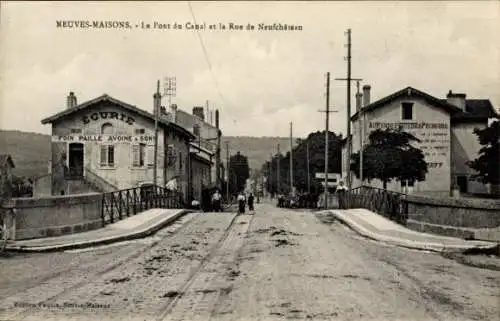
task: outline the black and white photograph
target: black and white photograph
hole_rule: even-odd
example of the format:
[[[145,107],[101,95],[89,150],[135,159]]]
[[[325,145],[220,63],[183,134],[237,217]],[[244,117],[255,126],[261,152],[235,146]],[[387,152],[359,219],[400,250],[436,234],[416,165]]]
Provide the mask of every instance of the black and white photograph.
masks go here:
[[[177,321],[282,321],[286,320],[385,321],[500,321],[500,1],[349,1],[0,1],[0,321]]]

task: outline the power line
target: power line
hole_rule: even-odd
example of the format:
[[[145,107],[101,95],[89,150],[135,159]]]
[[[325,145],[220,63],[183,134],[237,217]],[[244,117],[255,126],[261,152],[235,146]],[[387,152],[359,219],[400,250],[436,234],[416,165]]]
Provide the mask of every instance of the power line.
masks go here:
[[[199,30],[197,30],[197,34],[207,63],[214,82],[215,83],[218,94],[224,104],[227,105],[227,104],[221,92],[218,81],[217,80],[213,71],[212,65],[210,61],[208,53],[203,41],[201,34]],[[190,2],[188,0],[188,5],[195,24],[197,24],[197,22]]]

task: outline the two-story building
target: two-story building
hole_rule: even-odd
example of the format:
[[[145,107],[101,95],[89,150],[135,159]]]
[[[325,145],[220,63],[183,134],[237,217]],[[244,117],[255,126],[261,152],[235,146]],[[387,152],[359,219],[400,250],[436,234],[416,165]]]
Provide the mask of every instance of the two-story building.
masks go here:
[[[52,194],[59,194],[65,191],[64,182],[60,182],[62,176],[74,180],[88,180],[111,189],[126,189],[154,182],[154,148],[155,126],[154,108],[152,113],[114,98],[106,94],[78,105],[76,97],[72,91],[67,98],[67,107],[58,113],[42,120],[42,124],[52,124]],[[187,196],[189,180],[189,162],[190,142],[196,138],[191,132],[178,125],[159,118],[158,122],[157,167],[156,185],[163,186],[170,180],[175,178],[180,191]],[[159,94],[155,94],[154,99],[160,99]]]
[[[356,95],[356,112],[351,118],[352,125],[351,146],[352,154],[360,151],[360,146],[368,144],[369,134],[376,129],[395,128],[401,127],[419,139],[414,145],[423,151],[428,167],[428,172],[424,181],[418,182],[406,182],[392,181],[387,186],[387,190],[398,191],[407,191],[417,193],[437,195],[450,195],[453,186],[458,186],[462,193],[488,193],[488,186],[473,180],[470,176],[475,173],[467,166],[467,162],[476,158],[481,147],[476,136],[473,132],[474,128],[484,128],[488,126],[488,121],[493,118],[500,118],[488,99],[466,99],[466,94],[449,92],[446,99],[439,99],[424,92],[411,87],[407,87],[374,102],[370,101],[370,85],[365,85],[362,92]],[[342,175],[345,179],[349,162],[347,157],[346,138],[344,142],[342,153]],[[374,180],[370,182],[364,181],[364,185],[382,188],[382,181]],[[351,172],[352,188],[360,186],[362,182]]]

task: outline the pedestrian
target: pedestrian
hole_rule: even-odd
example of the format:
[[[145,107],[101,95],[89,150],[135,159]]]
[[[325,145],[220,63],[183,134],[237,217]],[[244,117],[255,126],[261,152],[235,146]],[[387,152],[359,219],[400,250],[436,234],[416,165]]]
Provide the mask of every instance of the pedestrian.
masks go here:
[[[215,192],[212,196],[212,205],[214,209],[215,212],[221,212],[221,197],[222,197],[218,190],[215,190]]]
[[[348,207],[346,206],[347,200],[347,186],[346,188],[343,181],[340,181],[339,184],[336,189],[336,193],[338,197],[339,204],[339,208],[341,209],[345,209]]]
[[[252,193],[251,192],[248,198],[248,205],[249,211],[254,211],[254,197]]]
[[[240,192],[240,193],[237,198],[238,204],[238,213],[241,214],[245,213],[246,199],[246,198],[243,192]]]

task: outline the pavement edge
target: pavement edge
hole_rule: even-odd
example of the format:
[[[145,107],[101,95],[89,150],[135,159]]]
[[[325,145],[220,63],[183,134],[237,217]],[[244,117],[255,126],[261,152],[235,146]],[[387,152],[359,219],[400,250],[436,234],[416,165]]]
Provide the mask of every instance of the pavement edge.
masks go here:
[[[141,238],[152,235],[161,229],[171,224],[186,214],[194,212],[193,210],[179,209],[178,212],[144,229],[138,231],[134,231],[121,235],[98,239],[72,243],[62,244],[51,246],[23,247],[25,246],[7,246],[6,251],[11,252],[52,252],[77,249],[87,248],[95,246],[106,245]]]

